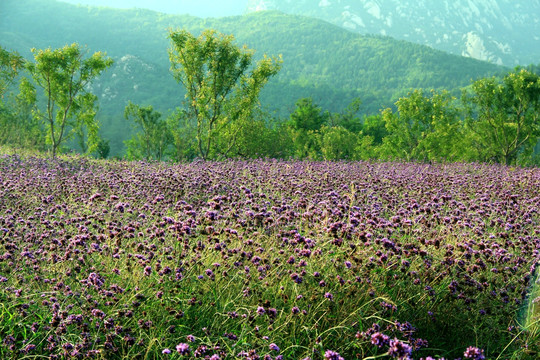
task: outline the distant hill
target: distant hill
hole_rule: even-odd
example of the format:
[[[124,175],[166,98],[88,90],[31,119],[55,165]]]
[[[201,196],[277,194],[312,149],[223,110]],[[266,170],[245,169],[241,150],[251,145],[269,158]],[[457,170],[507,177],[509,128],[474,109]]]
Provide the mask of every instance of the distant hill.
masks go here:
[[[92,6],[105,6],[123,9],[144,8],[165,13],[181,15],[187,14],[202,17],[216,17],[238,15],[244,14],[247,8],[246,4],[247,0],[190,0],[111,0],[59,0],[61,1],[73,4],[86,4]]]
[[[86,45],[90,51],[105,51],[117,61],[93,86],[100,99],[101,114],[104,124],[111,131],[127,135],[125,122],[120,118],[128,100],[142,104],[149,104],[163,112],[181,105],[183,91],[169,73],[167,28],[185,28],[196,33],[208,28],[235,35],[239,44],[244,44],[257,51],[257,56],[283,54],[283,70],[265,88],[262,98],[263,106],[282,114],[289,114],[298,98],[311,96],[321,106],[332,111],[340,111],[356,96],[363,100],[365,111],[372,113],[392,104],[397,98],[413,88],[439,88],[454,89],[469,85],[471,80],[501,72],[504,68],[481,61],[448,54],[428,47],[381,36],[363,36],[320,20],[275,12],[258,12],[243,16],[208,19],[164,14],[146,10],[121,10],[76,6],[51,0],[1,0],[0,5],[0,45],[30,57],[30,48],[58,47],[74,42]]]
[[[381,34],[421,44],[452,53],[508,66],[536,64],[540,62],[540,0],[375,0],[248,0],[248,11],[277,10],[292,14],[300,14],[322,19],[362,34]]]

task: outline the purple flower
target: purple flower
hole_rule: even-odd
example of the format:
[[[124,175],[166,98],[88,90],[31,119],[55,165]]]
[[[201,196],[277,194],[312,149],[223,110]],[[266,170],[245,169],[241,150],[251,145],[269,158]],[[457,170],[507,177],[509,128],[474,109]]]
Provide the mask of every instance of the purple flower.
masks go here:
[[[91,312],[94,317],[103,318],[105,317],[105,313],[102,310],[98,309],[92,309],[92,311]]]
[[[167,348],[166,347],[163,351],[162,349],[162,354],[171,354],[171,350]]]
[[[325,360],[344,360],[344,358],[340,356],[340,354],[334,351],[330,350],[326,350],[325,354],[324,355]]]
[[[152,272],[152,268],[150,266],[146,266],[144,269],[144,275],[149,276],[150,276]]]
[[[484,354],[484,350],[471,346],[469,346],[464,353],[464,357],[469,359],[480,360],[484,360],[485,358]]]
[[[189,354],[190,350],[190,348],[188,344],[184,343],[181,343],[176,346],[176,348],[177,352],[182,355],[185,355]]]
[[[269,346],[269,348],[270,350],[279,352],[280,350],[280,349],[275,343],[271,343]]]
[[[264,308],[260,306],[258,306],[257,309],[257,313],[258,315],[262,315],[266,312]]]
[[[380,348],[385,345],[387,345],[389,341],[389,337],[383,333],[377,332],[371,336],[371,342],[372,344],[377,346]]]
[[[410,359],[410,356],[412,352],[412,350],[411,346],[395,338],[392,340],[390,340],[388,354],[391,356],[400,360],[406,360]]]
[[[331,292],[326,292],[324,296],[326,298],[330,300],[331,302],[333,299],[333,294],[329,293]]]
[[[20,351],[26,354],[35,349],[36,347],[37,346],[33,344],[29,344],[27,345]]]

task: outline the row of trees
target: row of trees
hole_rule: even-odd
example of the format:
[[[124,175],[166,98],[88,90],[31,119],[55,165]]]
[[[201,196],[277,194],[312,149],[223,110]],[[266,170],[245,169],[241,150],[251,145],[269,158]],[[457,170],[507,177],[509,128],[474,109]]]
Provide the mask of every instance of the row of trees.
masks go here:
[[[361,100],[355,100],[341,113],[329,113],[314,103],[311,98],[301,98],[287,120],[277,119],[261,111],[253,112],[242,121],[236,120],[233,128],[225,127],[213,132],[204,130],[205,140],[212,144],[200,152],[197,131],[201,130],[185,110],[178,111],[165,120],[159,120],[161,116],[150,107],[142,108],[132,104],[128,108],[132,115],[134,107],[138,109],[140,115],[133,118],[141,131],[128,144],[128,157],[132,158],[188,160],[198,156],[205,158],[236,157],[272,157],[327,160],[347,159],[352,160],[368,160],[373,159],[419,161],[474,161],[529,165],[540,164],[538,150],[540,135],[540,77],[527,69],[516,69],[502,78],[486,78],[477,80],[457,98],[446,91],[429,91],[415,90],[397,101],[395,109],[384,109],[377,115],[360,116]],[[154,149],[142,154],[142,149]]]
[[[535,152],[540,136],[540,77],[533,71],[517,68],[502,78],[486,78],[475,81],[457,98],[446,91],[413,91],[397,101],[394,109],[385,109],[374,115],[360,115],[361,104],[358,99],[342,112],[333,114],[323,110],[309,98],[300,99],[288,119],[281,119],[262,111],[258,105],[259,94],[264,86],[281,69],[281,59],[266,57],[254,64],[252,50],[235,46],[234,38],[208,30],[197,37],[186,31],[170,31],[171,46],[169,53],[172,75],[186,90],[186,97],[178,108],[165,118],[151,106],[128,103],[123,116],[136,127],[136,134],[126,142],[126,158],[133,159],[187,161],[195,158],[214,159],[237,157],[271,157],[309,159],[375,159],[419,161],[483,161],[510,164],[539,164],[538,156]],[[10,108],[0,103],[0,142],[32,147],[48,147],[53,157],[66,144],[75,143],[80,151],[102,157],[107,156],[107,141],[100,138],[97,117],[97,97],[89,91],[91,81],[112,65],[112,60],[99,51],[86,59],[80,45],[74,44],[60,49],[34,50],[34,62],[27,62],[16,54],[0,49],[0,90],[2,95],[23,68],[31,77],[20,80],[20,90]],[[43,96],[38,96],[36,88],[43,89]]]

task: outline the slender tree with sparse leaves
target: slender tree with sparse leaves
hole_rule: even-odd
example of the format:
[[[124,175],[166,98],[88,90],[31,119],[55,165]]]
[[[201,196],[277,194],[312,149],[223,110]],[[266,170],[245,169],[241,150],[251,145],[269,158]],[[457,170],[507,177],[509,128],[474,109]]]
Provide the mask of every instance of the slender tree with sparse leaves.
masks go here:
[[[89,91],[89,86],[92,81],[113,64],[113,60],[109,58],[102,52],[97,52],[86,59],[84,50],[79,44],[75,43],[58,49],[32,50],[34,57],[34,62],[27,63],[27,69],[35,84],[27,83],[25,87],[27,96],[35,100],[34,84],[44,91],[45,103],[42,107],[36,101],[35,116],[43,122],[47,131],[47,141],[51,148],[52,156],[56,156],[61,145],[75,135],[87,137],[87,142],[84,147],[88,153],[95,152],[99,141],[97,134],[99,127],[95,116],[97,97]]]
[[[199,156],[204,159],[221,156],[227,156],[234,147],[245,120],[250,118],[254,109],[258,104],[259,93],[271,77],[277,74],[281,67],[281,59],[264,56],[257,64],[253,64],[254,51],[235,45],[233,36],[220,34],[212,30],[207,30],[197,37],[185,30],[170,31],[169,36],[172,46],[169,52],[172,72],[176,80],[186,88],[186,108],[188,115],[196,126],[196,137]],[[228,140],[226,147],[217,146],[217,136],[227,136]]]
[[[167,124],[165,120],[161,119],[161,113],[154,111],[152,106],[143,107],[129,102],[125,109],[124,116],[126,120],[134,122],[140,131],[131,138],[130,140],[126,141],[127,147],[128,157],[132,159],[144,158],[146,160],[162,160],[165,154],[166,149],[172,142],[172,137],[167,128]]]

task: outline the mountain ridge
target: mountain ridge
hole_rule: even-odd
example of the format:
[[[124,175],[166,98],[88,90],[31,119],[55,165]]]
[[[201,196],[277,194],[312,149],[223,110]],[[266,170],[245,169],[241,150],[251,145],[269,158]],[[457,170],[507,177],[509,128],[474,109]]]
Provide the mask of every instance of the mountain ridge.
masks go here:
[[[437,2],[422,0],[414,1],[396,0],[248,0],[248,11],[256,11],[273,9],[293,14],[299,13],[321,19],[362,34],[372,33],[392,36],[396,38],[430,46],[453,54],[466,56],[506,66],[527,65],[540,62],[540,0],[521,1],[509,0],[442,0]],[[502,32],[498,29],[505,29],[509,31]]]
[[[155,109],[163,113],[182,105],[184,91],[175,81],[169,71],[167,28],[184,28],[194,33],[211,28],[223,33],[234,34],[238,45],[245,44],[256,51],[256,58],[282,54],[284,62],[281,72],[267,84],[261,95],[263,107],[287,117],[300,97],[310,97],[323,108],[333,112],[342,111],[354,98],[361,98],[365,113],[373,113],[390,105],[413,88],[457,89],[470,84],[471,80],[500,73],[504,68],[480,61],[447,54],[428,47],[377,35],[360,35],[321,20],[272,11],[215,19],[202,19],[190,16],[169,15],[148,10],[118,10],[77,6],[50,0],[4,0],[0,6],[0,45],[31,58],[29,46],[38,48],[59,47],[75,42],[86,45],[89,51],[104,51],[116,61],[115,65],[104,73],[93,85],[100,100],[102,123],[112,132],[124,134],[128,126],[122,118],[123,110],[129,101],[143,105],[153,105]]]

